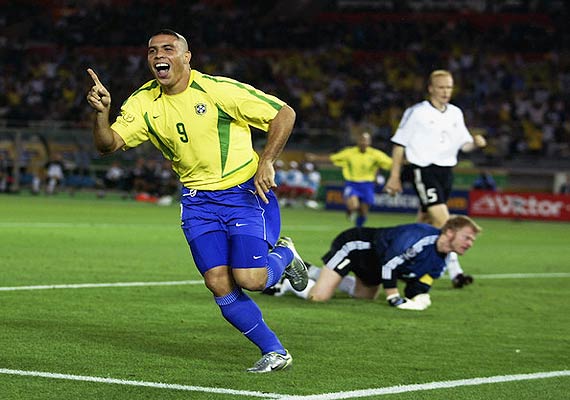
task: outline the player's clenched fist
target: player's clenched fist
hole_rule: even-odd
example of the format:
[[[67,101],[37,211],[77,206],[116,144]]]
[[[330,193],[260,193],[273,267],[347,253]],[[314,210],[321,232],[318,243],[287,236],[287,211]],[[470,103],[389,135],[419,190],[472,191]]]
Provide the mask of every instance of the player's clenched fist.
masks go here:
[[[474,144],[479,148],[481,148],[486,147],[487,143],[485,138],[481,135],[474,135],[473,138],[474,140]]]
[[[91,107],[98,112],[102,112],[110,110],[111,96],[109,92],[103,85],[96,74],[90,67],[87,71],[93,80],[94,84],[87,94],[86,98]]]

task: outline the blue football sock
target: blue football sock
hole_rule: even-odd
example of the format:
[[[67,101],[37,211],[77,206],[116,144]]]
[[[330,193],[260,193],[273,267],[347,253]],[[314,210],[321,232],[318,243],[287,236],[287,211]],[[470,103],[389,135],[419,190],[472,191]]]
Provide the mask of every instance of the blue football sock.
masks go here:
[[[266,286],[266,288],[270,287],[276,284],[280,279],[282,275],[284,270],[292,261],[294,256],[292,251],[289,248],[281,246],[276,246],[269,254],[267,258],[268,262],[267,271],[268,276]]]
[[[218,304],[225,319],[243,334],[260,349],[262,354],[265,354],[274,351],[284,355],[286,353],[283,346],[273,331],[267,325],[263,319],[261,311],[254,301],[237,286],[231,293],[221,297],[215,297],[216,304]]]
[[[358,216],[356,219],[356,226],[358,227],[362,227],[364,224],[367,218],[364,216]]]

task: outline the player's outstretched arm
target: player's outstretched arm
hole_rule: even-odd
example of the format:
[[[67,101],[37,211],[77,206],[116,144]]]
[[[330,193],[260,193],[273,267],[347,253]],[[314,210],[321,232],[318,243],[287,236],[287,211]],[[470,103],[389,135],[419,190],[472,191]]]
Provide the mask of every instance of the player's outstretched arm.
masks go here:
[[[462,146],[461,150],[464,152],[470,152],[478,148],[482,148],[486,147],[487,143],[487,142],[484,136],[480,135],[474,135],[473,138],[473,143],[467,143]]]
[[[109,121],[109,115],[111,103],[111,97],[110,93],[100,81],[97,75],[90,67],[87,71],[92,79],[94,84],[89,91],[86,97],[89,104],[95,111],[95,118],[93,132],[94,142],[97,149],[103,154],[111,153],[121,148],[125,145],[124,140],[115,132],[111,129]]]
[[[314,162],[312,163],[321,162],[332,163],[331,158],[330,160],[331,155],[329,154],[319,154],[308,152],[306,153],[305,154],[305,159],[309,162]]]
[[[96,73],[90,67],[87,71],[94,83],[87,95],[87,100],[90,105],[93,109],[99,113],[109,113],[111,102],[111,97],[109,91],[105,87],[100,81]]]
[[[268,134],[268,141],[259,159],[258,169],[254,178],[254,182],[257,193],[264,202],[268,203],[265,193],[268,193],[271,188],[276,187],[275,180],[275,171],[273,165],[281,153],[292,131],[296,116],[295,112],[289,105],[284,105],[277,114],[270,124]]]
[[[401,172],[401,168],[403,164],[404,158],[404,147],[396,144],[394,144],[392,154],[392,165],[389,177],[384,187],[384,191],[391,195],[395,195],[402,192]]]

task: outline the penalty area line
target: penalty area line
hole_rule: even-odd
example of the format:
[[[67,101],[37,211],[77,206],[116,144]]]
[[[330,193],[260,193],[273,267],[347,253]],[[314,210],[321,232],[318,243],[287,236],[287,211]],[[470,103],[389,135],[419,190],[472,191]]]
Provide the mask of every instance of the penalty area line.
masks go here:
[[[543,372],[527,374],[508,375],[479,378],[434,382],[422,384],[417,384],[396,386],[381,388],[340,392],[303,396],[293,396],[283,397],[279,400],[339,400],[346,399],[404,393],[421,391],[443,389],[458,387],[509,382],[530,380],[552,378],[570,376],[570,370],[560,370],[562,371]]]
[[[133,386],[184,391],[211,393],[233,395],[237,395],[260,398],[279,399],[285,397],[283,394],[267,393],[256,391],[237,390],[221,388],[174,384],[155,382],[128,380],[90,376],[75,375],[34,371],[17,370],[0,368],[0,374],[11,375],[57,379],[87,382]]]
[[[0,287],[0,292],[5,291],[43,290],[54,289],[76,289],[93,288],[116,287],[129,287],[154,286],[196,285],[203,284],[203,280],[183,280],[180,281],[146,282],[127,282],[105,283],[64,284],[42,285],[24,286],[4,287]],[[570,273],[514,273],[512,274],[479,274],[475,275],[475,279],[523,279],[546,278],[566,278],[570,277]]]

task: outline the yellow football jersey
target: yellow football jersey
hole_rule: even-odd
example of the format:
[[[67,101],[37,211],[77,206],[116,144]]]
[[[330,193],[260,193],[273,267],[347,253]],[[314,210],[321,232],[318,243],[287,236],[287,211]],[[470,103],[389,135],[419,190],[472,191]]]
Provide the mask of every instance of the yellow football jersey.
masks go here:
[[[111,127],[125,140],[125,149],[131,148],[149,140],[172,162],[173,169],[178,175],[182,184],[187,188],[203,190],[222,190],[244,182],[253,176],[257,169],[259,156],[255,153],[252,144],[250,125],[267,132],[270,122],[285,103],[276,97],[267,94],[249,85],[224,77],[210,76],[192,69],[188,88],[181,93],[174,95],[166,95],[156,80],[149,81],[131,95],[122,106],[120,115]]]
[[[331,161],[336,165],[342,168],[343,178],[348,181],[359,182],[375,182],[377,172],[379,168],[386,170],[390,169],[392,165],[392,159],[382,151],[374,148],[368,147],[364,153],[360,151],[359,147],[355,146],[344,149],[330,156]]]

